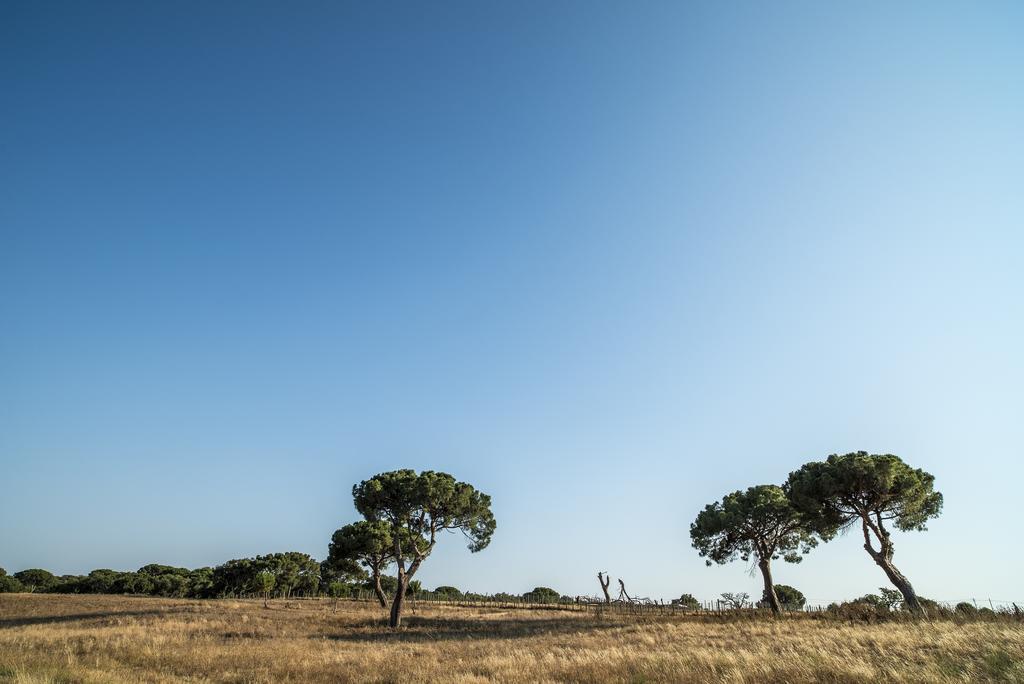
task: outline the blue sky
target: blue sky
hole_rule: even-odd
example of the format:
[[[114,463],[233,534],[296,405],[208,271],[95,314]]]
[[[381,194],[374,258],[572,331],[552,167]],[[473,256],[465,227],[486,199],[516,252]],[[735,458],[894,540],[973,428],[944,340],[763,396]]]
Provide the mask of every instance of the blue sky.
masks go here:
[[[544,584],[571,594],[596,592],[595,572],[605,569],[639,595],[715,597],[720,591],[760,591],[744,563],[707,569],[688,542],[688,525],[702,506],[737,488],[782,480],[803,462],[857,449],[895,453],[935,474],[947,506],[927,533],[898,534],[895,562],[926,597],[1020,599],[1018,530],[1024,414],[1024,9],[1017,3],[781,3],[227,3],[10,3],[0,9],[0,565],[10,571],[38,565],[62,573],[163,563],[196,567],[259,553],[298,549],[322,559],[332,530],[355,519],[350,486],[374,473],[399,467],[445,470],[491,494],[499,527],[490,548],[471,556],[459,536],[444,540],[421,572],[423,582],[483,591],[522,591]],[[818,602],[866,593],[886,580],[850,535],[774,573]]]

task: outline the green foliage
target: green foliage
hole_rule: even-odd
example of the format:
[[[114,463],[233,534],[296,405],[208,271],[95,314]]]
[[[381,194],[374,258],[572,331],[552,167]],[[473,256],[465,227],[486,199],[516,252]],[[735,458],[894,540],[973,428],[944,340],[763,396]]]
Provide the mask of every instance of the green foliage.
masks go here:
[[[203,567],[191,571],[189,578],[189,587],[188,596],[192,598],[213,598],[215,595],[213,581],[213,568],[207,567]]]
[[[912,468],[895,455],[888,454],[878,455],[860,451],[841,455],[832,454],[825,462],[810,462],[788,476],[787,489],[795,505],[808,519],[823,538],[830,539],[840,530],[862,520],[874,524],[877,520],[891,522],[902,531],[925,530],[927,521],[939,515],[943,501],[941,493],[934,491],[934,477],[922,470]]]
[[[553,589],[546,587],[536,587],[530,592],[524,595],[524,599],[530,602],[539,603],[558,603],[561,599],[561,594]]]
[[[60,593],[71,594],[88,593],[85,589],[85,585],[86,577],[75,575],[64,575],[59,577],[59,582],[51,590],[52,593]]]
[[[415,555],[421,558],[429,554],[436,540],[437,533],[447,530],[459,530],[468,538],[470,551],[478,552],[489,544],[496,525],[490,509],[490,497],[478,491],[469,484],[458,482],[448,473],[425,471],[419,474],[412,470],[404,469],[379,474],[353,487],[353,496],[356,508],[369,521],[387,521],[404,536],[398,541],[412,544]]]
[[[816,543],[816,539],[806,531],[801,517],[793,507],[783,489],[774,485],[761,485],[726,495],[721,502],[709,503],[690,526],[690,534],[693,546],[710,566],[712,562],[723,564],[739,558],[746,562],[752,557],[769,561],[781,557],[790,562],[798,562]]]
[[[23,591],[24,589],[19,581],[15,577],[6,575],[6,573],[0,576],[0,594],[5,593],[18,593]]]
[[[460,598],[463,596],[463,592],[454,586],[443,585],[437,587],[434,591],[435,594],[452,598]]]
[[[890,611],[899,609],[902,605],[904,601],[902,594],[898,591],[889,588],[880,587],[879,590],[880,603],[888,608]]]
[[[826,461],[808,463],[789,475],[787,489],[795,506],[808,522],[809,527],[827,541],[840,531],[859,523],[863,534],[865,550],[899,590],[910,611],[921,614],[926,608],[916,595],[909,581],[893,564],[894,547],[887,522],[904,531],[924,530],[928,520],[939,515],[943,501],[941,493],[934,491],[934,477],[922,470],[911,468],[898,457],[890,454],[876,455],[861,451],[841,455],[832,454]]]
[[[58,578],[48,571],[43,569],[33,568],[14,573],[13,577],[19,581],[23,587],[24,591],[31,592],[44,592],[49,591],[59,583]]]
[[[287,552],[249,558],[231,560],[213,569],[210,577],[209,590],[213,596],[242,596],[252,593],[256,575],[263,572],[270,573],[274,580],[274,592],[275,596],[288,597],[298,595],[311,596],[317,593],[320,583],[320,564],[305,553]]]
[[[700,602],[691,594],[687,593],[683,593],[678,599],[672,599],[672,605],[673,605],[686,610],[698,610],[701,606]]]
[[[366,581],[368,577],[367,572],[360,566],[346,563],[342,565],[340,569],[328,559],[326,559],[320,563],[320,581],[321,591],[327,593],[327,587],[331,582],[338,581],[346,584],[355,585],[360,585]]]
[[[333,575],[350,582],[364,581],[368,574],[372,577],[376,577],[395,561],[395,551],[392,523],[382,520],[354,522],[336,530],[329,545],[328,559],[324,562],[330,569]],[[407,543],[405,547],[411,550],[412,545]]]
[[[785,610],[799,610],[803,608],[806,603],[805,597],[799,590],[791,586],[782,584],[774,585],[777,598]]]
[[[83,579],[81,583],[84,590],[82,593],[101,594],[105,594],[114,593],[115,584],[124,573],[108,569],[97,569],[89,573],[87,577]]]
[[[353,497],[356,508],[368,522],[388,522],[394,547],[394,559],[398,566],[399,582],[391,608],[389,624],[393,629],[400,626],[407,584],[433,550],[439,533],[458,530],[468,539],[470,552],[478,552],[489,544],[496,525],[490,506],[490,497],[466,483],[458,482],[449,474],[431,471],[418,473],[408,468],[379,474],[354,486]]]
[[[252,580],[251,589],[254,593],[263,594],[268,594],[274,589],[276,582],[275,576],[270,570],[261,570],[254,575]]]
[[[846,603],[858,603],[868,605],[882,609],[890,610],[889,606],[888,606],[883,598],[875,594],[867,594],[865,595]]]
[[[843,608],[848,613],[857,613],[853,617],[863,618],[870,612],[876,617],[895,613],[907,610],[902,594],[898,591],[889,588],[881,587],[878,594],[867,594],[851,601],[838,604],[838,608]],[[918,601],[926,608],[940,612],[945,611],[937,602],[923,597],[918,597]],[[861,606],[861,608],[855,608],[850,606]],[[834,603],[830,608],[837,607]]]

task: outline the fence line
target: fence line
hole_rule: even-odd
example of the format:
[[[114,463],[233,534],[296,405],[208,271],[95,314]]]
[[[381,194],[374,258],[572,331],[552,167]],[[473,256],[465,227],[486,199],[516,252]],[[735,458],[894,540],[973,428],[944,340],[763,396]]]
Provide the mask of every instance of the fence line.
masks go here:
[[[618,600],[608,603],[596,597],[582,597],[572,600],[534,600],[527,597],[482,595],[458,596],[428,592],[407,595],[408,606],[414,611],[420,606],[475,607],[506,610],[553,610],[594,614],[665,615],[701,614],[716,615],[756,614],[770,611],[767,607],[748,604],[740,608],[733,607],[721,600],[699,602],[696,606],[685,606],[660,600],[626,601]],[[288,600],[372,603],[378,603],[378,599],[372,590],[357,590],[352,594],[335,599],[323,594],[305,597],[293,596]],[[829,604],[810,604],[801,607],[785,610],[791,613],[820,613],[829,611]],[[1004,601],[992,601],[992,611],[1015,613],[1015,606],[1021,606],[1024,602]],[[936,601],[939,607],[953,612],[960,601]],[[986,607],[982,601],[965,601],[979,608]],[[256,594],[251,598],[261,598]]]

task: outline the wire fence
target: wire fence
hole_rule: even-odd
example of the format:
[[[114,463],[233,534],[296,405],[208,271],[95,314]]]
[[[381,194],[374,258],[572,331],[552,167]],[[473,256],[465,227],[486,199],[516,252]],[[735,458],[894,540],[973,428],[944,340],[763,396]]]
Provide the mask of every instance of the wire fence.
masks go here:
[[[539,600],[529,595],[521,596],[473,594],[460,596],[444,593],[418,592],[406,596],[407,605],[413,610],[420,606],[474,607],[507,610],[553,610],[597,614],[665,615],[672,614],[753,614],[769,612],[767,607],[748,602],[740,607],[722,599],[683,604],[662,599],[616,600],[608,602],[601,598],[585,596],[544,600]],[[935,605],[944,610],[956,611],[958,605],[966,603],[977,610],[988,609],[995,613],[1008,613],[1020,616],[1024,600],[971,599],[935,601]],[[787,613],[824,613],[851,599],[829,602],[812,603],[801,606],[783,606]],[[325,596],[309,597],[317,600],[380,603],[373,591],[357,590],[347,596],[334,599]]]

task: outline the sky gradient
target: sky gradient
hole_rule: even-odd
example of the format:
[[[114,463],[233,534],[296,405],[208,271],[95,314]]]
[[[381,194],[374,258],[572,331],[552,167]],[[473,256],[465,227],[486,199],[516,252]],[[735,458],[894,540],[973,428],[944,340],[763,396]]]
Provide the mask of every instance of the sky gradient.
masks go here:
[[[521,592],[543,584],[568,594],[595,593],[597,570],[608,571],[639,596],[712,598],[722,591],[761,591],[748,563],[708,569],[689,544],[688,526],[703,505],[750,484],[780,483],[802,463],[849,451],[891,452],[934,474],[946,508],[926,533],[896,534],[896,564],[927,598],[1021,600],[1018,533],[1024,460],[1024,6],[1019,3],[630,3],[6,3],[0,13],[0,567],[78,573],[101,567],[130,570],[151,562],[194,567],[267,552],[298,550],[323,559],[332,530],[355,519],[350,487],[377,472],[403,467],[447,471],[492,495],[498,527],[490,548],[471,555],[460,536],[443,539],[418,579],[483,592]],[[887,581],[851,534],[816,549],[800,566],[777,564],[774,577],[820,603],[871,592]]]

